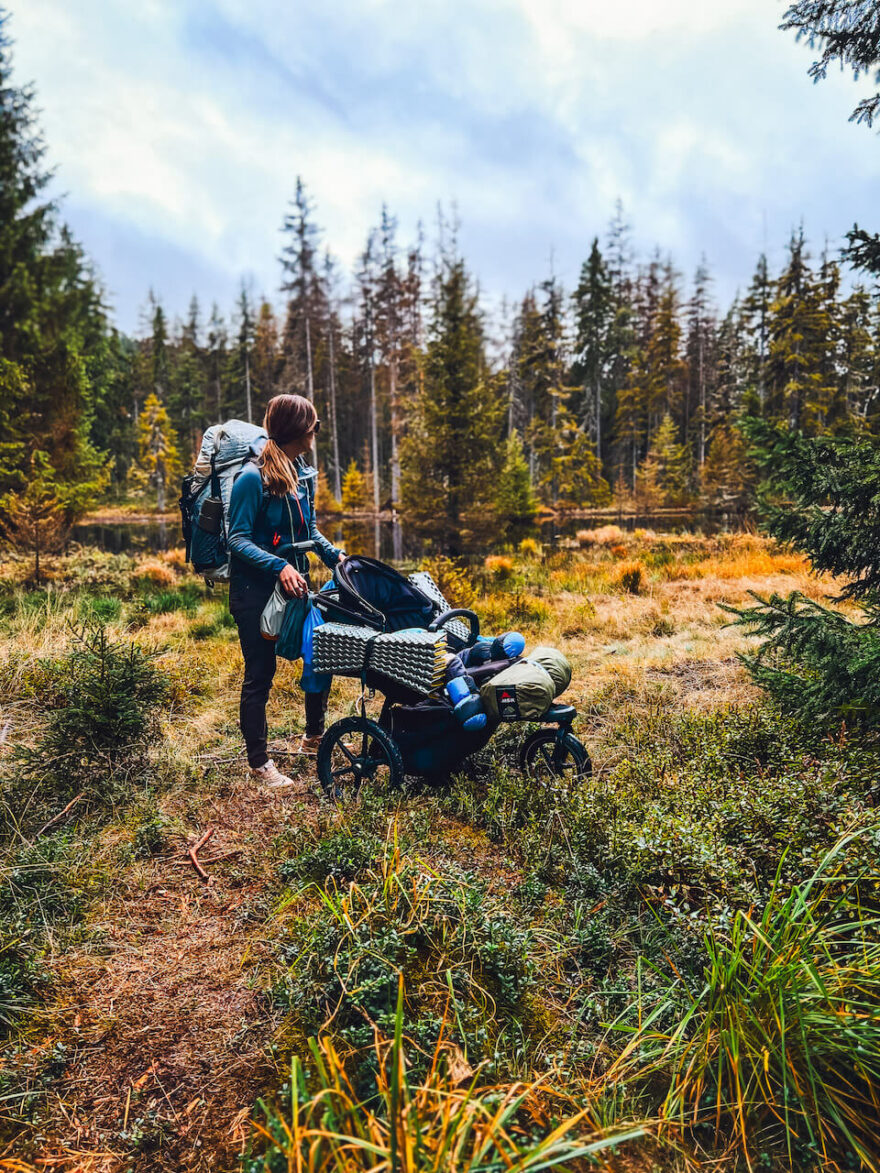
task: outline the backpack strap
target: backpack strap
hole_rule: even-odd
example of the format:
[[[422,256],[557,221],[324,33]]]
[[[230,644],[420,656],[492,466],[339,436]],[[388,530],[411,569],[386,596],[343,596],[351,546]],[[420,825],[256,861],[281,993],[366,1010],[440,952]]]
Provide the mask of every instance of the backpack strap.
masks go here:
[[[216,469],[216,450],[212,453],[210,462],[211,466],[211,496],[216,499],[221,497],[220,479]]]

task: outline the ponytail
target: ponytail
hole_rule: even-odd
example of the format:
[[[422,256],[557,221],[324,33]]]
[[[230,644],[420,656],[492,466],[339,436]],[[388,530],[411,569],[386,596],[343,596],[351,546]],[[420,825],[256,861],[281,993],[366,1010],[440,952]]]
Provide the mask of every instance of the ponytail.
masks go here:
[[[310,400],[298,395],[279,395],[272,398],[267,405],[263,425],[269,437],[258,462],[264,485],[270,494],[280,496],[295,492],[299,483],[295,462],[285,454],[282,447],[303,436],[312,428],[317,418],[314,406]]]
[[[295,464],[282,450],[276,442],[270,438],[267,441],[258,461],[263,482],[270,495],[282,496],[296,491],[299,482]]]

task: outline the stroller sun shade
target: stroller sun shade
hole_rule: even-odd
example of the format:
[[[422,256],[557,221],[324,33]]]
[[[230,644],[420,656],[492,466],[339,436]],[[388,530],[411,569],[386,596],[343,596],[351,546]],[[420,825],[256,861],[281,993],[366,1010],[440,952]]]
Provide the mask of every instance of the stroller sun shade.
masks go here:
[[[349,556],[336,568],[334,575],[338,588],[338,601],[345,609],[368,620],[384,619],[384,631],[393,632],[408,628],[424,628],[432,621],[439,610],[438,606],[417,587],[392,567],[378,560],[364,556]]]

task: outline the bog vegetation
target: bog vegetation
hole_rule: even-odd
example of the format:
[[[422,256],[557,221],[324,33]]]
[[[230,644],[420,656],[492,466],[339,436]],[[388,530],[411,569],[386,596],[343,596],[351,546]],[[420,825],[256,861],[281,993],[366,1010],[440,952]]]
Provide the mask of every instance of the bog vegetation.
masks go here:
[[[877,698],[878,304],[873,287],[843,287],[836,259],[812,261],[800,232],[778,274],[760,257],[746,295],[719,310],[702,265],[686,294],[671,258],[634,258],[622,209],[590,251],[574,292],[549,278],[524,295],[496,343],[450,225],[442,225],[432,281],[421,245],[400,252],[389,210],[365,246],[350,313],[302,182],[284,222],[283,303],[242,296],[229,324],[215,306],[206,325],[195,297],[187,321],[171,323],[152,294],[143,335],[129,339],[111,327],[99,282],[50,202],[31,90],[13,85],[8,40],[0,52],[0,521],[5,539],[0,574],[0,1169],[98,1173],[344,1171],[671,1169],[880,1170],[880,950]],[[569,694],[596,768],[573,785],[537,786],[518,770],[519,727],[501,733],[446,785],[363,791],[349,804],[260,792],[247,775],[234,715],[242,665],[227,601],[188,574],[180,551],[131,557],[66,545],[70,523],[107,491],[164,508],[205,424],[233,414],[254,419],[278,390],[304,390],[318,401],[325,508],[358,513],[394,504],[443,550],[426,564],[451,601],[478,609],[485,631],[520,628],[528,642],[563,646],[575,667]],[[521,532],[541,506],[739,504],[758,496],[767,533],[677,534],[585,523],[576,540],[550,549]],[[792,4],[787,26],[820,38],[827,61],[876,66],[876,39],[863,24],[868,5]],[[294,669],[282,668],[271,699],[272,752],[285,761],[303,713]],[[860,269],[880,268],[878,238],[853,230],[849,258]],[[332,717],[342,716],[358,697],[354,681],[336,682]],[[490,522],[493,547],[478,559],[459,552]]]
[[[835,580],[811,573],[805,557],[756,535],[676,535],[585,528],[569,549],[550,551],[534,544],[466,563],[435,559],[431,574],[479,608],[487,627],[522,626],[529,642],[562,643],[576,667],[570,696],[597,768],[586,783],[536,790],[516,768],[521,729],[499,736],[447,787],[364,793],[352,806],[260,795],[247,780],[234,721],[240,658],[225,604],[189,578],[177,552],[147,559],[82,551],[50,560],[42,589],[26,588],[30,560],[10,556],[1,568],[4,647],[0,671],[8,726],[0,766],[3,836],[1,1009],[8,1045],[2,1073],[4,1150],[35,1166],[46,1157],[59,1169],[231,1169],[292,1169],[576,1169],[618,1160],[676,1169],[691,1161],[787,1168],[875,1166],[876,1100],[880,1078],[876,744],[847,714],[799,713],[785,695],[757,691],[736,656],[753,646],[720,607],[797,589],[812,604],[854,619],[851,603],[831,603]],[[281,752],[302,719],[293,676],[283,671],[269,717]],[[212,881],[204,885],[185,853],[209,825],[217,832],[203,856]],[[355,682],[337,681],[332,704],[339,716],[355,698]]]

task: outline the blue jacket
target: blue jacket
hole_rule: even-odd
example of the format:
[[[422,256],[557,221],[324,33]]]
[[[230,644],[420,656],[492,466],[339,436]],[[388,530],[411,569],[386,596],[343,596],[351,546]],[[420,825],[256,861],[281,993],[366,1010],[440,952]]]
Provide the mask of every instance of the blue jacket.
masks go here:
[[[284,566],[290,562],[301,574],[309,574],[306,554],[291,549],[292,542],[316,541],[315,552],[328,567],[334,568],[342,553],[318,531],[314,509],[314,496],[317,471],[297,457],[298,491],[281,498],[266,492],[259,467],[250,461],[235,478],[231,494],[228,523],[228,543],[231,555],[231,580],[270,591]]]

